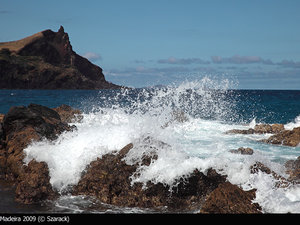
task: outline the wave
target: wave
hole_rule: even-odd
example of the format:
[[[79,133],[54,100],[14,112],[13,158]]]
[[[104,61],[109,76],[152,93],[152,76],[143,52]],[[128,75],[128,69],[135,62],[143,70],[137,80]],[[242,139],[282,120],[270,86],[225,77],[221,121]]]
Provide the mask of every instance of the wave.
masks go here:
[[[66,192],[79,181],[82,173],[90,162],[108,153],[115,153],[129,143],[133,143],[133,147],[125,157],[126,164],[133,164],[140,161],[144,155],[157,154],[158,158],[148,166],[140,166],[137,172],[131,179],[131,183],[140,182],[145,184],[149,181],[156,183],[160,182],[171,186],[177,178],[186,176],[195,169],[205,173],[209,167],[215,168],[220,174],[225,174],[230,182],[239,185],[245,190],[257,188],[257,195],[255,201],[262,205],[265,212],[299,212],[300,206],[300,187],[296,186],[289,189],[276,188],[276,181],[269,175],[262,173],[252,174],[249,169],[255,162],[260,161],[280,175],[286,176],[283,165],[286,160],[297,158],[299,149],[268,145],[255,141],[259,138],[254,135],[224,135],[226,131],[232,129],[245,129],[255,126],[256,120],[247,125],[240,123],[234,123],[236,101],[230,97],[229,81],[214,81],[206,78],[196,82],[185,82],[177,86],[171,86],[160,88],[133,90],[124,90],[104,99],[100,95],[98,104],[93,103],[92,107],[86,103],[91,110],[84,113],[82,121],[75,123],[77,130],[61,134],[57,140],[34,142],[23,151],[27,154],[23,162],[27,163],[32,159],[39,161],[44,161],[48,164],[50,175],[50,181],[53,187],[62,193]],[[249,147],[254,149],[254,154],[250,156],[233,154],[229,151],[240,147]],[[299,123],[298,117],[294,124]]]
[[[291,122],[284,125],[285,129],[290,130],[291,130],[297,127],[300,127],[300,115],[299,115],[295,118],[294,122]]]

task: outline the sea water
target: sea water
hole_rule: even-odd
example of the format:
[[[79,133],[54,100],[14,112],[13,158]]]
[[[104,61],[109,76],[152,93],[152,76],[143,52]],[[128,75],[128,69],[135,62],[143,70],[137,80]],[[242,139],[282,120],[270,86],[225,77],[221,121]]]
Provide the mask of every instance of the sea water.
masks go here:
[[[297,158],[300,154],[300,147],[290,147],[266,144],[258,141],[271,135],[265,134],[242,135],[238,134],[224,134],[231,129],[249,129],[260,123],[284,123],[286,129],[292,129],[300,125],[300,91],[231,90],[231,84],[227,80],[217,81],[206,78],[201,80],[156,88],[89,91],[43,91],[9,90],[1,91],[2,112],[6,113],[9,103],[17,103],[10,105],[26,104],[31,102],[38,103],[51,107],[55,107],[63,103],[83,110],[83,119],[79,122],[72,123],[78,128],[72,132],[66,132],[59,136],[57,140],[51,141],[45,140],[33,143],[24,150],[26,154],[24,165],[33,159],[44,161],[48,164],[50,175],[50,181],[54,189],[61,193],[62,197],[55,201],[50,211],[66,212],[94,212],[98,213],[107,212],[133,212],[137,213],[152,212],[143,209],[121,208],[106,205],[86,196],[71,196],[70,191],[72,186],[77,184],[83,171],[90,162],[105,154],[117,151],[129,143],[133,143],[133,147],[124,159],[127,164],[134,164],[140,161],[144,155],[151,155],[155,149],[158,159],[154,161],[148,166],[140,166],[136,174],[131,177],[131,183],[140,182],[146,184],[148,181],[176,186],[175,180],[181,177],[187,176],[196,169],[204,173],[211,167],[221,174],[227,175],[228,181],[239,186],[245,190],[257,189],[254,201],[262,206],[263,212],[270,213],[300,213],[300,185],[294,185],[284,188],[277,187],[275,179],[270,175],[261,172],[250,174],[250,166],[259,161],[283,177],[289,177],[285,172],[284,163],[288,160]],[[241,147],[251,147],[254,151],[254,155],[246,155],[234,154],[229,151]]]

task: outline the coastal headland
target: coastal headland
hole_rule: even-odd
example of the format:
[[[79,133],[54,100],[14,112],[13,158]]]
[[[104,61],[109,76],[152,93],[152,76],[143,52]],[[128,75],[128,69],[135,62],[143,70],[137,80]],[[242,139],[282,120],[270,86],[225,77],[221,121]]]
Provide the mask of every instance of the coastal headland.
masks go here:
[[[4,42],[0,42],[0,89],[118,89],[122,87],[107,81],[100,67],[92,63],[87,59],[79,55],[74,51],[70,42],[69,35],[65,32],[63,26],[56,32],[48,29],[16,41]]]

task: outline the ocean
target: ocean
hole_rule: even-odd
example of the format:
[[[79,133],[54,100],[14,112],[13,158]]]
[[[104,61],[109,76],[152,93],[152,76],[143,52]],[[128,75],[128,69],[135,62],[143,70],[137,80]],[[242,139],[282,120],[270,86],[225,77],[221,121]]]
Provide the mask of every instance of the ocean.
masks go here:
[[[140,143],[144,137],[151,136],[169,145],[159,146],[157,154],[159,159],[152,163],[147,167],[140,167],[138,176],[132,177],[131,183],[138,182],[147,183],[148,181],[173,185],[174,180],[191,173],[195,169],[204,172],[211,167],[224,174],[231,183],[236,184],[246,190],[257,189],[254,201],[260,204],[264,213],[300,213],[300,185],[295,185],[285,188],[277,187],[275,179],[270,175],[261,172],[254,174],[250,174],[250,166],[259,161],[283,177],[289,177],[285,172],[284,163],[288,160],[297,158],[300,154],[300,146],[292,147],[262,143],[258,140],[268,138],[271,134],[230,135],[224,133],[232,129],[249,129],[260,123],[281,123],[285,125],[285,130],[300,126],[300,90],[236,90],[231,88],[227,81],[216,81],[206,78],[202,80],[161,87],[114,90],[0,90],[0,113],[7,113],[11,106],[26,105],[34,103],[56,108],[63,103],[83,111],[83,121],[73,123],[79,128],[71,132],[64,133],[56,140],[51,142],[46,140],[33,143],[24,150],[26,155],[23,163],[28,163],[32,159],[39,161],[45,161],[49,166],[52,187],[63,194],[60,198],[51,202],[46,202],[37,208],[18,206],[10,200],[0,203],[0,210],[15,212],[57,212],[80,213],[147,213],[156,212],[150,209],[128,208],[122,208],[104,204],[93,198],[85,196],[72,196],[68,191],[71,186],[78,183],[81,173],[90,162],[103,155],[122,148],[129,143],[133,143],[134,147],[125,158],[127,164],[133,164],[151,149]],[[251,147],[254,151],[253,155],[233,154],[229,151],[240,147]],[[178,112],[188,119],[181,122],[174,120],[174,112]],[[7,196],[7,189],[0,185],[0,195]],[[153,141],[152,145],[158,144]]]

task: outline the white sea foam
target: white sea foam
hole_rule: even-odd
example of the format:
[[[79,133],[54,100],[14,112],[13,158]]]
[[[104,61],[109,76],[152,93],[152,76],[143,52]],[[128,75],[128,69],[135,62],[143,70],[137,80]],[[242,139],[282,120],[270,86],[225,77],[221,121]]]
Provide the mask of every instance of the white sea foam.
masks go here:
[[[297,127],[300,127],[300,115],[299,115],[295,118],[294,122],[291,122],[284,125],[285,129],[290,130],[291,130]]]
[[[67,190],[70,185],[76,184],[79,180],[82,172],[90,162],[103,155],[120,149],[129,143],[133,143],[134,147],[124,159],[126,163],[132,164],[140,161],[145,154],[158,154],[158,159],[152,161],[149,166],[139,166],[137,175],[132,177],[131,183],[141,182],[146,184],[148,180],[156,183],[160,182],[170,185],[177,185],[173,182],[178,178],[190,174],[195,168],[205,173],[210,166],[220,173],[228,176],[227,179],[234,184],[239,185],[246,190],[253,188],[257,189],[255,201],[260,204],[265,212],[299,212],[300,205],[300,187],[296,186],[284,189],[276,187],[274,178],[270,175],[264,173],[250,174],[250,168],[256,161],[260,161],[280,175],[285,176],[283,164],[287,159],[295,159],[298,155],[299,147],[294,148],[269,145],[256,141],[266,137],[262,135],[226,135],[225,131],[232,129],[247,129],[256,125],[255,118],[248,126],[229,123],[225,123],[226,119],[230,120],[230,116],[234,116],[233,102],[228,102],[223,94],[228,90],[227,82],[217,82],[207,79],[197,82],[188,82],[176,87],[140,91],[136,99],[131,99],[126,107],[116,105],[99,108],[95,106],[92,112],[84,114],[83,121],[76,123],[77,131],[63,133],[56,141],[44,141],[32,143],[25,151],[26,155],[25,164],[34,158],[38,161],[45,161],[49,167],[52,186],[62,192]],[[250,147],[254,149],[254,155],[245,155],[233,154],[228,150],[240,148],[238,147]],[[172,113],[174,109],[183,111],[188,120],[184,122],[177,122]],[[125,91],[113,98],[125,98],[129,91]],[[295,120],[295,125],[300,121]],[[219,90],[217,93],[214,88]]]

